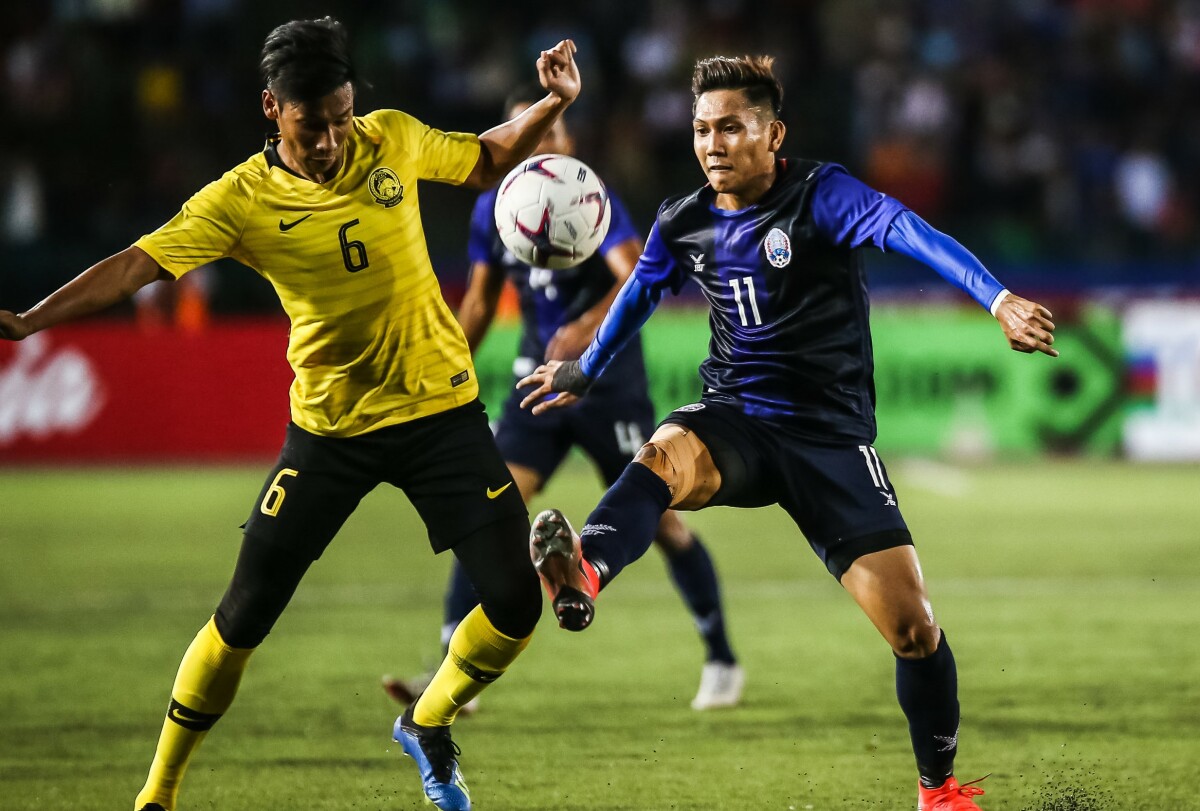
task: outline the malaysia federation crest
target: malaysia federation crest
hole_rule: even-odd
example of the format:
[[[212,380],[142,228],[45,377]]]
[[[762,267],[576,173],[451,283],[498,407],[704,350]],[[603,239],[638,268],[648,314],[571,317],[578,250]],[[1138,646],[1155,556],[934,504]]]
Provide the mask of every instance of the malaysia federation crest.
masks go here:
[[[789,237],[780,228],[772,228],[767,235],[763,244],[767,260],[774,268],[783,268],[790,263],[792,256],[790,241]]]
[[[403,200],[404,188],[395,172],[385,167],[381,167],[374,170],[368,178],[368,188],[376,202],[387,208],[393,207]]]

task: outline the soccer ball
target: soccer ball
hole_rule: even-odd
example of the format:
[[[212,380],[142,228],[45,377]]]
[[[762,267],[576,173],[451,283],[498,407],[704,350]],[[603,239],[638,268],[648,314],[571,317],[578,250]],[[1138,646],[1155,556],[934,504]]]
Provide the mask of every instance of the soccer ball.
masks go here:
[[[606,236],[612,218],[607,189],[597,175],[583,162],[565,155],[547,154],[531,157],[513,169],[500,185],[495,204],[494,214],[501,241],[518,260],[533,267],[554,270],[569,268],[582,262],[593,254]]]

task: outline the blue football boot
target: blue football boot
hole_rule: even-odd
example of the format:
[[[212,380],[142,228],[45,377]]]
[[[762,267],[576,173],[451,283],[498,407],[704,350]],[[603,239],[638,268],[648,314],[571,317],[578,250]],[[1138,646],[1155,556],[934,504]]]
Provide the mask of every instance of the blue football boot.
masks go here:
[[[469,792],[457,762],[457,756],[461,753],[459,747],[452,741],[449,727],[425,727],[417,724],[412,720],[414,701],[394,723],[393,738],[403,747],[404,753],[415,761],[420,772],[426,797],[441,811],[468,811],[471,807]]]

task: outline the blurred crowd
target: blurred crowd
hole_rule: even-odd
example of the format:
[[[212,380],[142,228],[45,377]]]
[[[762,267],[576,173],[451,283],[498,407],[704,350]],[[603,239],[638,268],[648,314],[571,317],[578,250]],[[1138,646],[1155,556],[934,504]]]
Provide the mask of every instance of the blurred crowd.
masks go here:
[[[334,14],[347,25],[366,81],[358,108],[399,107],[440,128],[479,131],[497,122],[506,92],[532,77],[537,51],[566,36],[576,40],[586,89],[569,116],[582,154],[624,198],[646,229],[661,198],[703,182],[690,148],[690,66],[699,55],[773,53],[785,88],[786,153],[841,162],[870,184],[901,199],[985,258],[1000,263],[1065,262],[1136,268],[1138,261],[1176,264],[1195,281],[1200,257],[1200,0],[610,0],[588,4],[463,0],[381,0],[372,3],[259,0],[45,0],[8,6],[0,42],[0,244],[0,306],[19,306],[169,218],[193,191],[259,149],[268,128],[259,103],[258,50],[267,31],[288,19]],[[435,262],[452,285],[465,269],[463,246],[471,195],[438,193],[426,196],[426,221]],[[270,306],[261,289],[232,283],[220,303],[230,310]]]

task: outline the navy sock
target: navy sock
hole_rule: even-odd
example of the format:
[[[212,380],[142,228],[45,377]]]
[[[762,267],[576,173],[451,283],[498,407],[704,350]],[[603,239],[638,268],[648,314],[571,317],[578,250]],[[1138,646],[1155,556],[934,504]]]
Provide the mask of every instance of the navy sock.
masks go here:
[[[732,664],[736,661],[725,632],[721,600],[716,572],[711,558],[698,536],[692,534],[693,544],[682,551],[667,554],[667,563],[671,576],[692,613],[694,620],[707,648],[706,660]]]
[[[450,637],[459,624],[480,602],[474,587],[461,563],[454,559],[450,579],[444,601],[444,619],[442,631],[442,643],[444,649],[448,646]]]
[[[959,722],[959,704],[957,696],[957,673],[954,657],[943,631],[936,651],[926,658],[913,660],[896,657],[896,689],[900,705],[908,720],[911,739],[921,781],[926,788],[938,788],[953,772],[953,764],[956,753]]]
[[[666,483],[648,468],[638,462],[631,462],[604,495],[598,505],[589,516],[581,532],[584,557],[596,567],[603,586],[611,581],[625,566],[641,557],[649,548],[656,533],[659,520],[670,504],[671,495]]]

